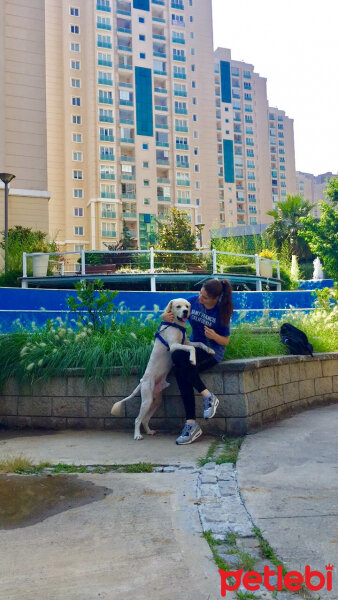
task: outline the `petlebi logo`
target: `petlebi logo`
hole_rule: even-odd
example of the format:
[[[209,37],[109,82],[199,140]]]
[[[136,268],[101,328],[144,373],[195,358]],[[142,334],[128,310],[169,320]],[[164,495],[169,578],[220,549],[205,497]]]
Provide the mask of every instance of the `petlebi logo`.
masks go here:
[[[332,591],[332,573],[334,565],[329,564],[325,566],[326,574],[316,570],[311,570],[310,566],[306,564],[304,576],[298,571],[290,571],[283,575],[283,566],[277,566],[277,572],[272,570],[266,565],[264,568],[264,572],[263,576],[256,571],[251,571],[247,572],[243,575],[244,570],[242,569],[235,571],[227,571],[219,569],[221,580],[221,596],[225,598],[227,591],[236,591],[242,584],[247,591],[256,591],[260,589],[262,583],[268,591],[282,591],[283,586],[290,591],[296,591],[300,590],[303,584],[311,591],[318,591],[326,587],[327,591]],[[277,586],[270,584],[270,577],[277,575]],[[228,578],[234,579],[235,583],[231,580],[228,584]],[[313,578],[317,578],[318,581],[312,582]]]

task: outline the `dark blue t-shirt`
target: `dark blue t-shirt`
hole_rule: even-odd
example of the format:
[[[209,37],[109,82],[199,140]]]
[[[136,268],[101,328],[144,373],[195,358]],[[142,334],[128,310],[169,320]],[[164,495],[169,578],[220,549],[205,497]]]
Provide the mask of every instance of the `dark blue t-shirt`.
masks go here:
[[[223,325],[220,318],[220,307],[218,303],[213,309],[206,309],[205,306],[198,301],[198,296],[194,296],[187,299],[191,305],[191,313],[189,319],[189,321],[192,327],[192,333],[190,340],[194,342],[203,342],[215,351],[214,357],[217,362],[221,362],[223,358],[225,347],[220,345],[213,340],[207,339],[204,333],[204,325],[212,329],[218,334],[222,336],[230,336],[230,327]]]

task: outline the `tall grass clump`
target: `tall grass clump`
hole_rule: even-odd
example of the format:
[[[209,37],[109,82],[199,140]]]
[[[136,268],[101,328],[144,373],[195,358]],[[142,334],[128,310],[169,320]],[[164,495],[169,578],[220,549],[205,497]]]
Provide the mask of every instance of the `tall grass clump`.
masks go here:
[[[269,356],[275,356],[282,355],[287,353],[285,347],[281,341],[279,333],[271,330],[253,331],[252,325],[248,323],[242,323],[231,329],[231,334],[230,343],[226,351],[226,359],[228,360]]]

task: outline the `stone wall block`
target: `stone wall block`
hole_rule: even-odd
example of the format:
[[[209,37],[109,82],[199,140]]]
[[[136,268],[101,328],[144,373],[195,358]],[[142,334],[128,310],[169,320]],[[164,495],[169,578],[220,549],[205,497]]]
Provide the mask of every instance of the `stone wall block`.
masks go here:
[[[217,416],[232,417],[244,417],[247,415],[248,405],[246,394],[229,394],[225,395],[218,395],[220,402],[216,414]]]
[[[71,398],[65,397],[58,398],[53,398],[52,407],[52,416],[71,417],[77,417],[82,418],[87,417],[87,399],[75,397]]]
[[[263,424],[277,421],[281,413],[281,409],[280,408],[276,406],[266,410],[262,412],[262,422]]]
[[[18,398],[14,396],[10,396],[2,395],[4,396],[0,396],[0,415],[3,416],[7,415],[9,416],[18,414]]]
[[[284,403],[284,391],[283,386],[279,385],[280,386],[273,386],[268,388],[268,399],[270,407],[274,407],[279,406]]]
[[[306,379],[305,369],[304,362],[298,362],[296,363],[292,363],[288,366],[290,366],[290,380],[291,382]]]
[[[107,429],[114,431],[122,431],[129,430],[132,432],[134,428],[135,424],[134,419],[126,418],[120,418],[110,417],[112,418],[103,419],[104,423],[102,428]]]
[[[247,419],[247,432],[252,432],[257,430],[261,428],[262,426],[262,414],[261,412],[248,416]]]
[[[267,388],[263,388],[262,390],[258,390],[251,392],[247,394],[248,410],[248,415],[251,415],[261,411],[269,408],[269,402]]]
[[[333,376],[333,392],[338,392],[338,376]]]
[[[226,431],[227,435],[236,437],[239,436],[245,435],[248,431],[248,429],[247,418],[241,418],[233,417],[235,418],[230,418],[226,419]]]
[[[306,379],[317,378],[322,377],[322,368],[321,361],[319,360],[310,360],[312,361],[307,361],[304,363],[305,369]]]
[[[94,430],[102,430],[104,427],[104,419],[94,418],[82,418],[78,417],[76,418],[72,417],[68,418],[68,416],[66,420],[67,422],[67,428],[81,430],[89,429]]]
[[[228,394],[236,394],[240,393],[240,378],[242,381],[242,377],[237,373],[224,373],[223,376],[223,386],[224,390],[223,393]]]
[[[243,376],[243,380],[244,392],[248,393],[258,389],[259,385],[259,378],[258,371],[256,370],[250,370],[248,371],[244,371]]]
[[[170,419],[166,418],[158,418],[155,414],[150,421],[150,428],[154,430],[160,432],[171,433],[178,436],[181,432],[184,425],[185,419],[173,418]]]
[[[299,382],[300,398],[308,398],[315,395],[314,379],[306,379],[304,380]]]
[[[185,418],[185,412],[182,397],[177,395],[178,396],[172,396],[168,398],[164,398],[164,413],[166,417],[171,419],[174,418]],[[201,405],[199,401],[201,399],[197,397],[196,400],[196,412],[197,416],[201,416]]]
[[[284,395],[284,401],[286,404],[297,401],[300,398],[299,383],[298,381],[294,382],[287,383],[283,385]]]
[[[259,388],[265,388],[276,385],[275,384],[275,376],[274,369],[274,366],[264,367],[260,369],[259,370]]]
[[[218,417],[216,412],[216,416],[212,419],[206,420],[202,419],[198,421],[204,434],[213,434],[216,432],[221,434],[225,434],[227,430],[227,419]]]
[[[140,382],[139,378],[135,376],[126,377],[122,376],[113,376],[108,378],[104,382],[104,396],[113,396],[126,397],[130,395]]]
[[[43,429],[62,430],[67,428],[67,418],[55,417],[35,416],[31,418],[31,427],[38,429]]]
[[[290,382],[290,365],[288,364],[282,364],[284,365],[279,365],[274,367],[275,371],[275,381],[277,385],[282,385],[286,383]]]
[[[338,376],[338,361],[336,360],[322,360],[322,372],[324,377],[329,376]]]
[[[5,383],[1,390],[1,394],[4,396],[18,396],[20,393],[20,387],[19,383],[15,378],[11,377]]]
[[[52,398],[23,397],[18,399],[18,414],[21,416],[51,416],[52,406]]]
[[[333,390],[332,377],[320,377],[316,379],[315,380],[315,395],[328,394],[333,392]]]
[[[111,397],[98,397],[94,396],[88,398],[88,416],[94,418],[107,418],[111,416],[111,410],[114,403],[123,398]],[[121,415],[125,416],[125,403],[121,407]]]
[[[201,378],[207,389],[208,389],[217,395],[223,393],[223,383],[222,378],[219,373],[214,373],[212,371],[208,372],[202,372],[201,374]]]
[[[31,385],[27,383],[22,383],[20,386],[20,396],[34,396],[38,397],[45,396],[66,396],[66,389],[67,385],[66,377],[54,377],[50,379],[51,380],[35,382]]]
[[[21,429],[32,428],[32,418],[27,416],[0,416],[0,425],[4,426],[5,428],[14,429],[18,428]]]
[[[96,397],[103,397],[103,384],[99,382],[87,381],[82,377],[67,377],[67,395],[70,397],[84,397],[89,396]]]

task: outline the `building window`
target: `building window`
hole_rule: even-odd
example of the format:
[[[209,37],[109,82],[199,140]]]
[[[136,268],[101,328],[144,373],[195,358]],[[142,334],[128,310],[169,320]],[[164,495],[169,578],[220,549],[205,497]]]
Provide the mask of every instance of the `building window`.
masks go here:
[[[75,34],[79,34],[80,30],[79,26],[77,25],[70,25],[70,33]]]
[[[143,180],[143,184],[145,187],[149,187],[150,183],[151,182],[147,179],[145,179]]]
[[[139,23],[145,23],[145,21],[144,17],[139,17]]]
[[[146,58],[146,54],[144,53],[140,53],[140,59],[145,59]]]
[[[82,141],[82,134],[74,133],[72,135],[72,141],[75,143],[81,143]]]
[[[82,152],[73,152],[72,157],[73,155],[73,161],[82,161]]]
[[[147,161],[143,161],[143,168],[149,168],[149,162]]]
[[[73,197],[78,199],[82,199],[83,197],[83,191],[84,190],[75,188],[74,190],[73,188]]]
[[[71,60],[71,68],[76,70],[80,70],[80,61]]]
[[[77,235],[82,235],[84,234],[84,230],[83,226],[75,226],[74,229],[74,234]]]
[[[144,205],[150,205],[150,200],[149,198],[145,198],[143,202]]]
[[[74,210],[74,216],[77,217],[83,217],[83,208],[79,207],[75,207]]]
[[[79,10],[78,8],[70,7],[70,15],[73,16],[79,16]]]
[[[79,79],[73,79],[72,77],[71,82],[71,86],[74,88],[80,88],[81,86],[81,80]]]
[[[81,123],[81,116],[77,115],[72,115],[72,122],[73,124],[77,124],[80,125]]]
[[[195,165],[194,166],[194,170],[195,172],[199,172],[199,165],[197,164]]]
[[[81,104],[81,98],[79,97],[72,97],[72,105],[75,106],[80,106]]]
[[[143,151],[144,150],[148,150],[148,145],[149,144],[146,143],[142,144]]]
[[[145,35],[141,34],[139,36],[139,40],[141,41],[145,41],[146,38]]]
[[[73,179],[82,180],[83,178],[83,174],[82,170],[73,170]]]
[[[70,50],[74,52],[79,52],[80,50],[80,44],[78,43],[71,42],[70,46]]]

